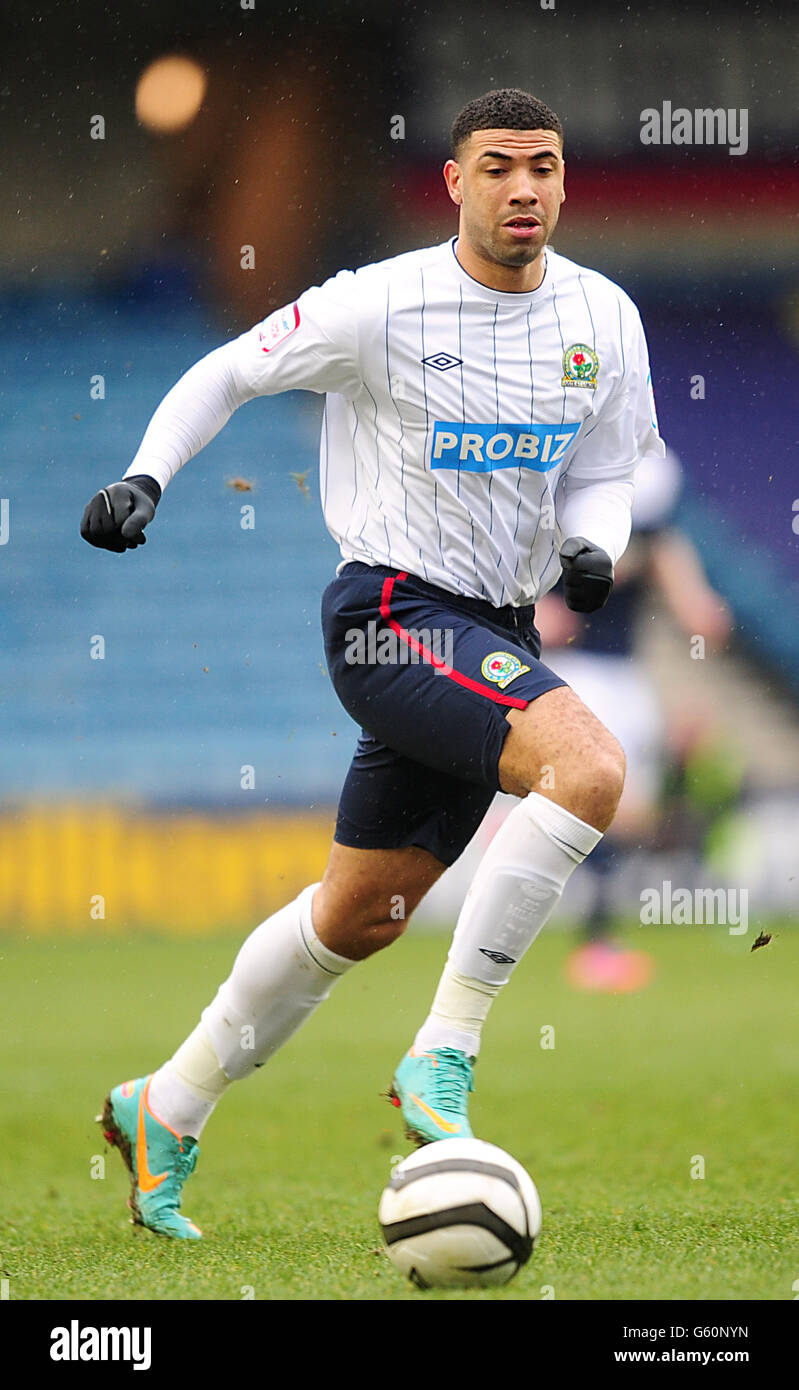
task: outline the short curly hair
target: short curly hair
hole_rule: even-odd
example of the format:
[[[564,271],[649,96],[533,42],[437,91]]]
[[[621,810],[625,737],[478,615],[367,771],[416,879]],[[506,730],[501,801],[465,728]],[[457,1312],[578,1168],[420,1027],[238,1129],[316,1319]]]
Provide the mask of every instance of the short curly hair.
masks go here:
[[[513,88],[503,88],[490,91],[470,101],[457,115],[451,129],[451,155],[456,160],[465,141],[474,131],[488,129],[535,130],[544,129],[556,132],[563,143],[563,129],[559,117],[544,103],[528,92]]]

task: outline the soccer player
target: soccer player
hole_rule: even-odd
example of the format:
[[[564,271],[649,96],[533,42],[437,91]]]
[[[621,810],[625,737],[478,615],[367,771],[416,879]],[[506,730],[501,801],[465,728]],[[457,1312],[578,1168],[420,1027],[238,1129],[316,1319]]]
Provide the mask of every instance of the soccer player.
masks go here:
[[[155,1073],[114,1087],[106,1101],[101,1125],[131,1171],[134,1220],[162,1234],[196,1240],[201,1232],[180,1210],[182,1185],[194,1169],[201,1130],[226,1088],[265,1063],[328,995],[338,977],[400,935],[421,898],[469,842],[498,789],[520,798],[476,870],[429,1014],[396,1069],[390,1090],[410,1136],[421,1143],[471,1134],[466,1108],[483,1026],[492,1002],[546,921],[573,870],[595,848],[613,817],[624,780],[624,754],[615,738],[540,657],[533,605],[563,574],[566,603],[577,612],[602,608],[629,537],[634,473],[640,458],[661,455],[644,332],[633,301],[612,281],[559,255],[550,246],[564,197],[563,129],[556,113],[527,92],[502,88],[471,101],[457,116],[443,178],[460,219],[452,240],[334,276],[190,368],[159,405],[124,479],[101,490],[85,508],[81,535],[93,544],[119,553],[140,545],[169,479],[223,427],[235,409],[254,397],[303,387],[326,395],[320,454],[321,505],[343,559],[321,602],[327,664],[337,695],[362,730],[339,804],[335,835],[323,877],[251,932],[193,1033]]]

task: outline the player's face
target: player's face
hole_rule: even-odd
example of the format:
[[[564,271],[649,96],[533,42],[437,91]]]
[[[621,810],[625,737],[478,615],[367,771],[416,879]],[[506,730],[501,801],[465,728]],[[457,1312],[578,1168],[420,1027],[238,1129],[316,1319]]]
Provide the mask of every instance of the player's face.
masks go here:
[[[561,138],[553,131],[518,131],[497,129],[473,132],[462,147],[459,161],[448,161],[444,172],[450,196],[461,209],[461,236],[465,236],[474,252],[484,260],[506,267],[523,267],[535,261],[554,233],[565,192]]]

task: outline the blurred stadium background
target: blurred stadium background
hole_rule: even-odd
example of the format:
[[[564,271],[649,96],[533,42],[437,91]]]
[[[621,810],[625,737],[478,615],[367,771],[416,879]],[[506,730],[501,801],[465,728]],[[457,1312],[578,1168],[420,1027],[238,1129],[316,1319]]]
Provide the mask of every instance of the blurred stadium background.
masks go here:
[[[356,730],[338,705],[324,669],[318,602],[338,559],[320,512],[315,470],[321,401],[299,393],[250,403],[168,489],[145,551],[118,557],[92,550],[79,539],[80,513],[93,492],[124,473],[154,408],[179,375],[204,353],[334,271],[452,236],[457,224],[440,177],[451,119],[464,101],[492,86],[523,85],[558,110],[566,129],[567,195],[555,248],[619,281],[639,303],[647,330],[662,433],[685,469],[676,521],[697,547],[711,583],[731,608],[735,631],[725,649],[698,660],[654,594],[636,642],[665,705],[672,754],[663,821],[645,852],[647,881],[711,882],[749,888],[751,921],[799,906],[796,842],[799,819],[799,480],[796,465],[799,312],[796,60],[799,14],[789,6],[641,6],[509,3],[491,9],[399,4],[288,4],[144,3],[121,10],[84,0],[80,8],[17,9],[3,19],[0,131],[6,195],[0,205],[0,345],[3,416],[0,676],[6,719],[0,754],[0,926],[27,932],[121,933],[139,927],[190,932],[249,928],[320,873]],[[675,106],[748,109],[748,148],[642,146],[640,113],[667,100]],[[431,895],[426,917],[451,924],[465,869]],[[562,917],[580,916],[579,875]],[[630,881],[625,908],[637,916],[637,886]]]

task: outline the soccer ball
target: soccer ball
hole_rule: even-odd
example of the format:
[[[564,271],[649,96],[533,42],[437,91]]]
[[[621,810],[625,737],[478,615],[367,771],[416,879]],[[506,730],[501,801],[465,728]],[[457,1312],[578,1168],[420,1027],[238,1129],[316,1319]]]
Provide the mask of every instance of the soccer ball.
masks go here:
[[[478,1139],[450,1139],[427,1144],[399,1163],[380,1199],[378,1216],[388,1253],[395,1266],[419,1287],[481,1287],[506,1284],[529,1259],[541,1228],[542,1212],[535,1184],[522,1165],[499,1147]]]

